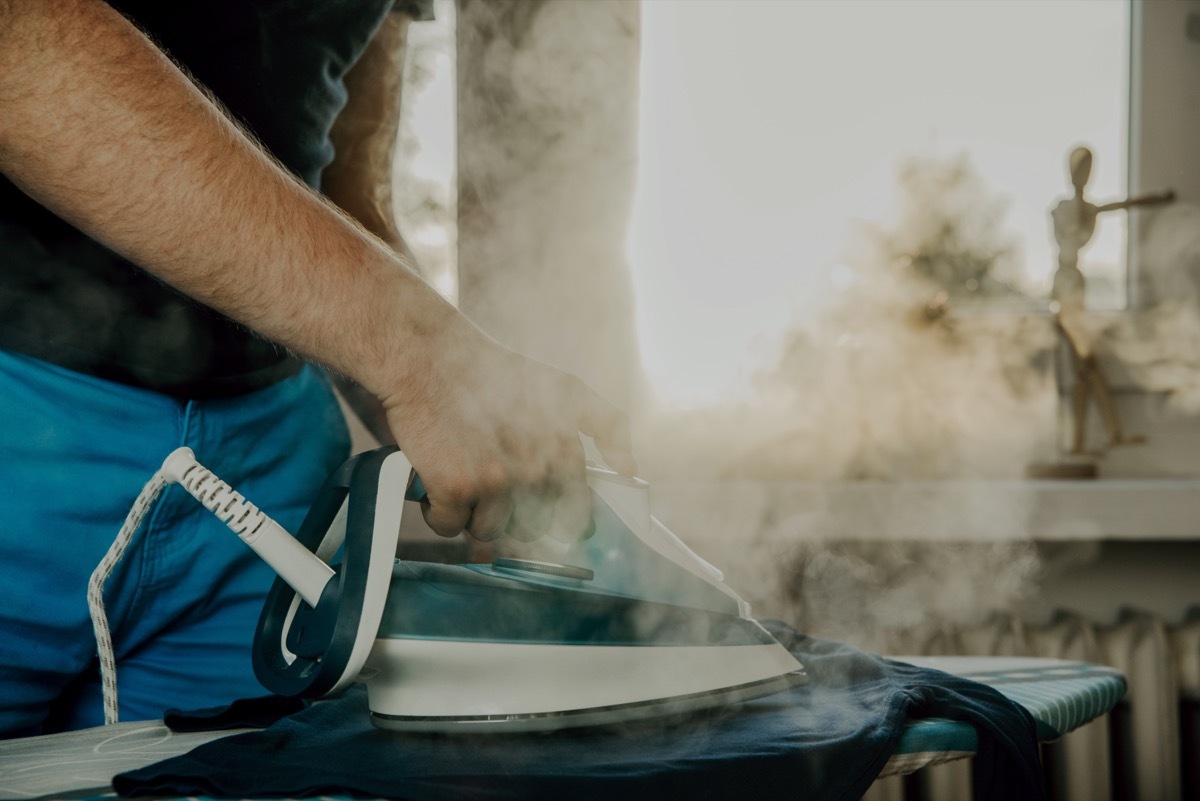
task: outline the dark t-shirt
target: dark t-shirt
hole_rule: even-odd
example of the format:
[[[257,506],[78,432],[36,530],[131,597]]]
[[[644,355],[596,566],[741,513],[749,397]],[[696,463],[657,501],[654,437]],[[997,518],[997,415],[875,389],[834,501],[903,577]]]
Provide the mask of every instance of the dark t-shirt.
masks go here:
[[[228,397],[264,387],[296,372],[299,364],[292,356],[219,314],[183,296],[67,224],[0,176],[0,346],[86,373],[184,398]],[[393,5],[393,0],[111,0],[111,4],[134,22],[202,84],[288,168],[315,189],[333,155],[328,131],[347,98],[342,80]],[[420,18],[426,9],[403,0],[396,6]],[[223,232],[215,230],[210,233],[216,243]]]

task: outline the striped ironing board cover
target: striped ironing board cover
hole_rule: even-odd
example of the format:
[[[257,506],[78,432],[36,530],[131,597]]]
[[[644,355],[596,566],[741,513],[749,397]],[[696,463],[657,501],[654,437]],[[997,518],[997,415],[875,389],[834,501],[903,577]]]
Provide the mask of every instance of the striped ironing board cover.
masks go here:
[[[1037,721],[1039,741],[1052,741],[1109,712],[1125,695],[1126,685],[1123,675],[1115,669],[1089,663],[1022,657],[930,657],[896,656],[895,660],[943,671],[991,686],[1027,709]],[[907,725],[895,753],[881,775],[909,773],[922,767],[970,756],[977,748],[976,731],[970,724],[937,718],[912,721]]]

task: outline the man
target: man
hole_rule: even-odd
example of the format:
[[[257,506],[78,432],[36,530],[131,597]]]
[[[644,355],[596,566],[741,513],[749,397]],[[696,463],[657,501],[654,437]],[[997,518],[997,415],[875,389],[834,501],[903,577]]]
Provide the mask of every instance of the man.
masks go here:
[[[313,190],[332,155],[329,128],[344,99],[342,85],[368,89],[372,64],[386,66],[402,39],[403,21],[389,14],[392,2],[144,0],[107,4],[98,0],[0,0],[0,170],[13,186],[0,186],[0,444],[6,457],[0,494],[0,579],[8,596],[0,611],[0,731],[11,737],[99,723],[99,688],[84,597],[87,577],[109,544],[139,487],[170,449],[182,444],[286,526],[296,527],[316,486],[345,454],[345,430],[323,375],[289,354],[320,362],[357,383],[380,403],[388,427],[425,481],[427,524],[443,536],[579,536],[590,515],[579,432],[594,436],[613,468],[632,473],[627,428],[619,414],[576,379],[503,349],[473,326],[417,276],[379,198],[354,208],[356,172],[373,161],[355,158],[353,124],[365,106],[352,95],[333,137],[347,144],[331,172],[330,191],[388,241],[370,235]],[[155,717],[167,706],[204,706],[258,691],[246,652],[270,573],[176,490],[154,509],[106,593],[117,652],[123,718]],[[363,128],[372,136],[389,127],[385,115]]]

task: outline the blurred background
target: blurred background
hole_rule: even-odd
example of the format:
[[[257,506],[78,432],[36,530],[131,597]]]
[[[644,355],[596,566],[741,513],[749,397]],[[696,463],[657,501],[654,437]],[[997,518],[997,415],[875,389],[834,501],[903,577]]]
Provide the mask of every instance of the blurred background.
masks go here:
[[[500,342],[579,374],[630,413],[656,516],[727,574],[763,616],[783,617],[811,632],[887,653],[1031,654],[1103,661],[1125,670],[1132,689],[1116,713],[1063,739],[1046,763],[1059,798],[1200,798],[1200,202],[1200,3],[1195,0],[702,0],[437,0],[436,21],[411,26],[396,188],[402,227],[428,279]],[[1081,146],[1094,156],[1083,198],[1096,206],[1171,190],[1174,203],[1100,212],[1080,257],[1090,344],[1105,381],[1080,410],[1076,357],[1056,326],[1051,293],[1059,253],[1049,211],[1073,193],[1068,156]],[[903,785],[876,786],[876,797],[968,798],[967,769],[948,764]],[[1110,448],[1114,418],[1131,443]],[[1078,428],[1087,447],[1070,452]]]

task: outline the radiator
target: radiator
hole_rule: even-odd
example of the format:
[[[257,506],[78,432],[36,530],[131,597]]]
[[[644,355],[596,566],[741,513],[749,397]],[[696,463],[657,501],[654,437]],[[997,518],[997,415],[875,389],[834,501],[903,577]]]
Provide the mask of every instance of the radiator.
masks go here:
[[[1075,801],[1174,801],[1200,798],[1200,607],[1193,607],[1181,621],[1166,621],[1154,615],[1132,609],[1124,610],[1115,623],[1096,623],[1070,611],[1060,611],[1046,624],[1034,625],[1007,614],[995,615],[987,624],[973,628],[940,631],[905,644],[903,652],[930,655],[1034,656],[1088,661],[1113,666],[1126,674],[1128,694],[1112,713],[1042,747],[1048,798]],[[875,782],[864,801],[962,801],[971,797],[970,759],[928,768],[906,777],[889,777]]]

